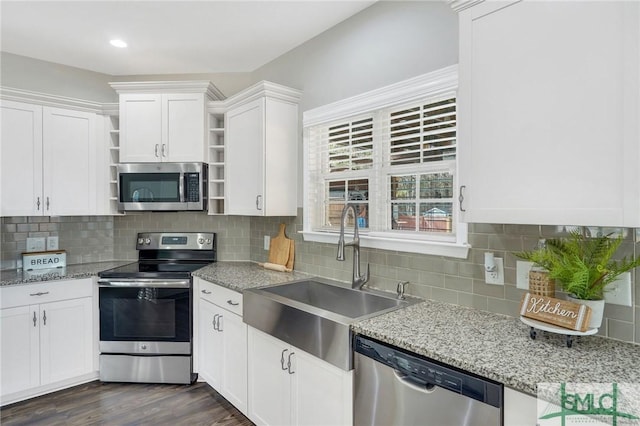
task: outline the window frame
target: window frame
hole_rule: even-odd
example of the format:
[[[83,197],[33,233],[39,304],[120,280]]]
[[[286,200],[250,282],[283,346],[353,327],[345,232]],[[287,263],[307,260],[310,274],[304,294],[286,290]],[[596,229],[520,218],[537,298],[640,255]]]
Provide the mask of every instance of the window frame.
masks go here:
[[[318,152],[311,152],[312,128],[323,125],[331,125],[341,120],[348,121],[369,114],[376,114],[383,110],[422,101],[426,98],[438,97],[453,93],[457,97],[458,76],[456,64],[442,69],[359,95],[303,112],[303,171],[304,177],[303,194],[303,239],[309,241],[336,244],[338,240],[338,230],[320,227],[314,229],[313,225],[317,222],[319,210],[316,200],[308,195],[325,189],[319,189],[318,172],[314,177],[310,175],[309,163],[311,158],[317,159]],[[390,176],[404,174],[420,174],[442,172],[451,172],[454,176],[452,200],[453,204],[455,234],[428,232],[359,229],[361,247],[462,258],[467,258],[470,247],[467,240],[467,225],[460,221],[459,204],[458,163],[460,145],[456,144],[456,160],[445,160],[433,162],[425,167],[425,163],[392,166],[386,159],[378,159],[382,165],[365,171],[360,170],[359,176],[367,175],[369,182],[368,206],[378,209],[382,208],[390,210],[384,214],[379,213],[370,215],[369,220],[384,220],[390,224],[391,210],[386,208],[392,204],[387,193]],[[357,171],[335,173],[329,180],[350,180],[355,178]],[[380,150],[378,144],[388,147],[389,141],[380,142],[374,138],[374,150]],[[384,195],[380,196],[377,186],[381,182],[385,182]],[[345,233],[352,234],[353,229],[347,229]],[[377,222],[375,229],[381,229]],[[389,156],[386,152],[382,156]]]

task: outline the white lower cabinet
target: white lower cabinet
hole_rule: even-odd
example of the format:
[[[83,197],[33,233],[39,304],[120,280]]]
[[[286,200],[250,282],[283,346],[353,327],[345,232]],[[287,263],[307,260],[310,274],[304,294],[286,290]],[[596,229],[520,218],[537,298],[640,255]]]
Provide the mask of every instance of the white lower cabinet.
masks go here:
[[[39,284],[7,287],[1,290],[2,304],[0,311],[0,396],[2,405],[97,377],[94,370],[93,283],[92,279],[83,279],[70,281],[56,281]]]
[[[260,425],[352,425],[352,407],[353,371],[344,371],[301,350],[253,328],[248,326],[249,404],[249,419]]]
[[[243,413],[247,414],[247,326],[242,320],[242,295],[236,292],[197,278],[200,297],[198,303],[198,375],[203,379],[239,410]]]
[[[520,426],[537,425],[537,399],[534,397],[504,386],[504,426]]]

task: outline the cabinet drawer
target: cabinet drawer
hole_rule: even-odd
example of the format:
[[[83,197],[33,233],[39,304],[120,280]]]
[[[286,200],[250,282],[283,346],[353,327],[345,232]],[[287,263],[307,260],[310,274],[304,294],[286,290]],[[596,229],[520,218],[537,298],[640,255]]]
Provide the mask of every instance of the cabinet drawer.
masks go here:
[[[199,296],[204,299],[221,307],[241,316],[243,311],[243,301],[242,294],[238,292],[204,280],[200,280]]]
[[[30,305],[84,297],[91,297],[93,294],[93,279],[87,278],[85,279],[52,281],[34,284],[8,286],[0,288],[0,307],[1,309],[19,306]]]

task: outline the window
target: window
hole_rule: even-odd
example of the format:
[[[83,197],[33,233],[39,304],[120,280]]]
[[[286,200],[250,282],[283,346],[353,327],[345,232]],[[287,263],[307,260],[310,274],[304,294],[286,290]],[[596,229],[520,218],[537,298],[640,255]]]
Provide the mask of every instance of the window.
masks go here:
[[[356,205],[356,217],[347,216],[347,229],[352,230],[357,221],[361,236],[361,245],[395,250],[466,257],[468,247],[466,243],[466,225],[458,223],[456,109],[457,72],[454,66],[446,69],[304,113],[305,152],[304,235],[307,240],[330,242],[337,238],[343,208],[348,202]]]

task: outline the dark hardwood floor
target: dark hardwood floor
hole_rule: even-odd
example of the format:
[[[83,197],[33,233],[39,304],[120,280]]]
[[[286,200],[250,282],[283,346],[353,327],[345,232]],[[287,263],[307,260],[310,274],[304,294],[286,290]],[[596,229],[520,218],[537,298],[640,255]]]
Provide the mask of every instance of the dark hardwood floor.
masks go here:
[[[139,384],[125,383],[103,383],[96,381],[0,408],[0,422],[3,426],[14,425],[111,425],[115,426],[130,425],[200,425],[247,426],[254,424],[208,385],[200,382],[190,386],[182,385]]]

